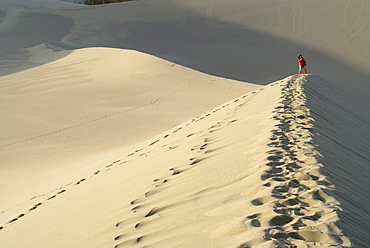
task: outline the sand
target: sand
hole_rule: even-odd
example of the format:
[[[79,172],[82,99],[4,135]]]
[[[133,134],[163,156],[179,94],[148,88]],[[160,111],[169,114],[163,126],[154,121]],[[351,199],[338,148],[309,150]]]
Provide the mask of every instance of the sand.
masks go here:
[[[0,140],[0,239],[3,247],[294,247],[367,247],[369,243],[369,133],[370,116],[368,96],[369,64],[365,61],[368,56],[369,20],[366,14],[370,7],[366,1],[336,1],[335,6],[317,1],[231,1],[226,4],[222,1],[139,1],[98,6],[85,6],[65,1],[48,0],[26,1],[4,1],[0,11],[0,97],[1,101]],[[296,75],[295,56],[301,52],[309,60],[309,75]]]
[[[19,181],[10,181],[0,191],[5,195],[10,189],[18,192],[14,197],[22,196],[27,198],[44,193],[45,189],[51,190],[73,178],[100,167],[103,161],[109,161],[126,150],[126,146],[145,140],[225,101],[257,87],[253,85],[220,78],[208,75],[144,54],[134,51],[105,48],[88,48],[77,50],[54,62],[10,75],[1,77],[4,84],[1,98],[7,100],[0,113],[8,118],[2,119],[2,126],[6,127],[2,141],[2,168],[8,172],[1,174],[1,179],[6,180],[10,177],[18,177]],[[17,203],[22,198],[16,199],[9,198],[1,204],[4,209]],[[28,174],[35,174],[30,179]],[[39,49],[35,49],[36,57]],[[46,186],[45,182],[53,182]],[[13,85],[15,79],[17,84]]]

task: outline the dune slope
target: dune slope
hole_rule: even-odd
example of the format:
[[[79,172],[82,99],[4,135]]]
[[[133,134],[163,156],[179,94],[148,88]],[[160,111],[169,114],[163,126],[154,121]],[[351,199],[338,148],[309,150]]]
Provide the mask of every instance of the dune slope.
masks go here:
[[[7,247],[179,247],[348,247],[355,245],[361,247],[369,242],[364,232],[369,218],[366,203],[366,188],[369,171],[365,168],[369,158],[369,151],[366,145],[367,136],[368,108],[344,94],[317,76],[294,75],[238,97],[132,148],[131,152],[78,180],[36,197],[18,207],[17,212],[1,226],[0,237]],[[356,113],[357,119],[353,121],[351,109]],[[349,132],[352,138],[345,137],[344,132]],[[345,169],[350,165],[352,169]]]
[[[90,48],[66,52],[53,53],[42,46],[32,49],[34,62],[52,57],[62,57],[62,59],[27,70],[1,77],[0,96],[2,100],[1,115],[7,117],[0,120],[1,131],[0,138],[0,170],[0,181],[3,186],[0,190],[0,195],[4,200],[0,202],[1,212],[34,196],[73,180],[98,167],[104,161],[108,162],[118,156],[132,145],[141,142],[178,124],[212,107],[258,87],[254,85],[207,75],[149,55],[134,51],[108,48]]]
[[[326,175],[337,188],[331,194],[340,202],[342,211],[338,212],[340,219],[338,222],[338,226],[353,239],[353,244],[357,247],[367,247],[370,242],[368,231],[370,228],[369,202],[370,188],[370,170],[369,166],[370,158],[370,129],[369,125],[370,121],[370,114],[369,107],[348,96],[323,79],[317,76],[308,76],[307,83],[305,89],[307,102],[306,105],[310,110],[311,116],[315,120],[314,125],[317,134],[313,135],[313,141],[317,146],[317,150],[321,155],[320,161],[324,165],[321,169],[322,173]]]
[[[67,50],[90,47],[111,47],[138,50],[210,74],[264,85],[297,72],[296,58],[301,52],[308,61],[308,70],[326,78],[331,82],[365,103],[370,104],[368,95],[370,71],[368,43],[370,43],[370,20],[367,14],[370,10],[370,2],[366,0],[337,0],[334,4],[317,0],[304,1],[288,0],[245,1],[241,0],[226,1],[222,0],[203,1],[149,0],[132,1],[120,4],[109,4],[97,6],[87,6],[60,1],[42,0],[27,1],[23,0],[6,1],[0,8],[0,75],[31,66],[26,61],[28,56],[21,49],[30,47],[43,43],[55,50]]]
[[[239,247],[367,247],[369,243],[369,139],[370,108],[359,101],[369,105],[370,39],[370,0],[307,1],[299,0],[185,0],[142,0],[123,3],[88,6],[60,0],[1,0],[0,12],[0,247],[7,247]],[[307,60],[309,72],[321,75],[295,75],[276,81],[297,71],[296,58],[301,52]]]

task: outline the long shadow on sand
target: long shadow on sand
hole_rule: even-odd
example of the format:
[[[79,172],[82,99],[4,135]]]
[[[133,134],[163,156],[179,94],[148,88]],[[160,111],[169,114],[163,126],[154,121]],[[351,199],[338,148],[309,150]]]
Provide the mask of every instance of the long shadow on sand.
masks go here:
[[[74,20],[80,13],[74,9],[64,9],[59,11],[65,16],[47,13],[47,8],[43,13],[30,10],[19,15],[17,24],[10,29],[2,32],[0,38],[0,76],[30,68],[37,65],[28,62],[27,51],[22,50],[45,42],[50,47],[64,49],[75,49],[89,47],[109,47],[138,50],[209,74],[263,85],[296,72],[295,57],[300,53],[311,59],[308,68],[351,94],[362,92],[361,96],[364,100],[369,91],[361,86],[368,85],[370,73],[362,71],[325,53],[264,33],[214,19],[210,23],[209,19],[175,5],[167,4],[168,13],[181,13],[181,18],[174,19],[172,14],[154,20],[138,21],[122,15],[122,21],[117,21],[113,24],[99,26],[100,20],[107,17],[105,11],[91,16],[91,21],[86,26],[86,33],[80,34],[73,30],[77,24]],[[347,157],[344,161],[332,156],[336,150],[343,150],[342,144],[350,143],[362,147],[369,139],[365,140],[360,134],[355,132],[351,136],[343,131],[343,127],[349,127],[345,130],[354,130],[346,120],[339,117],[337,106],[340,96],[334,101],[326,105],[327,109],[319,109],[324,104],[316,104],[316,96],[321,93],[319,89],[307,95],[308,104],[320,133],[325,134],[327,130],[320,131],[320,126],[325,127],[329,118],[337,130],[333,139],[324,135],[314,136],[314,142],[320,146],[319,151],[323,156],[323,174],[328,175],[331,182],[339,188],[338,194],[334,197],[341,202],[344,211],[338,213],[341,220],[337,224],[356,244],[365,246],[370,242],[365,232],[370,229],[368,225],[362,227],[363,233],[353,233],[360,229],[350,227],[357,224],[364,223],[363,217],[370,224],[367,213],[366,194],[351,192],[341,196],[340,186],[345,179],[349,181],[353,190],[362,188],[368,171],[363,165],[369,162],[369,158],[355,153],[361,149],[346,149]],[[136,5],[130,9],[139,13],[145,11],[162,13],[163,5],[155,2]],[[364,121],[362,117],[354,115],[362,124],[362,128],[369,124],[369,118]],[[58,29],[59,33],[48,33],[49,29]],[[344,111],[346,115],[355,109],[350,107]],[[71,33],[73,38],[60,41]],[[125,3],[114,7],[125,9]],[[0,19],[5,18],[5,14],[0,14]],[[350,157],[361,157],[354,161]],[[273,170],[278,171],[278,167],[274,165]],[[327,101],[324,96],[320,101]],[[350,175],[344,179],[346,172]],[[89,7],[82,10],[89,11]],[[358,106],[354,102],[352,107]],[[150,4],[149,8],[144,4]],[[351,85],[347,87],[349,81]]]
[[[114,5],[115,11],[121,14],[112,18],[111,23],[107,13],[113,9],[106,6],[101,6],[101,12],[96,8],[62,9],[55,13],[51,10],[45,10],[53,14],[34,12],[28,11],[19,16],[19,21],[15,28],[4,33],[0,39],[0,58],[5,66],[19,59],[20,70],[27,66],[22,61],[24,53],[20,54],[21,49],[44,43],[49,47],[55,49],[73,49],[89,47],[108,47],[137,50],[146,53],[213,75],[264,85],[297,72],[295,58],[299,53],[303,53],[309,61],[308,70],[320,75],[351,94],[357,94],[363,101],[367,101],[366,90],[370,73],[358,69],[329,55],[310,48],[302,44],[293,42],[228,22],[208,18],[193,12],[178,5],[160,2],[130,3]],[[75,23],[79,14],[89,14],[90,21],[86,24]],[[139,13],[144,17],[146,12],[150,18],[139,18],[131,13]],[[4,47],[10,40],[14,41],[11,46]],[[59,30],[57,34],[53,32],[47,32],[51,29]],[[106,19],[109,24],[103,24],[102,19]],[[7,70],[2,70],[1,75],[7,74]],[[166,11],[162,11],[165,5]],[[69,33],[68,37],[61,41]]]
[[[58,42],[64,38],[72,29],[74,25],[73,19],[54,14],[45,13],[29,12],[24,11],[17,16],[16,20],[13,19],[14,24],[4,32],[1,32],[0,39],[0,76],[31,68],[39,65],[40,64],[35,64],[29,61],[30,57],[30,53],[25,49],[33,47],[43,43]],[[5,11],[0,11],[0,27],[7,15]],[[52,62],[54,58],[46,59],[44,63]],[[50,30],[55,30],[55,32],[50,32]]]

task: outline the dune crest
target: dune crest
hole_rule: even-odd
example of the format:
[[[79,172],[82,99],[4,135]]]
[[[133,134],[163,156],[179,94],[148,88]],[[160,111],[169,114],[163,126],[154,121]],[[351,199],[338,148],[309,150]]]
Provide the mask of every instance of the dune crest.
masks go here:
[[[9,248],[100,247],[213,247],[253,248],[274,247],[369,247],[370,135],[369,85],[370,0],[337,0],[334,4],[320,0],[301,1],[293,0],[262,1],[258,0],[213,0],[205,1],[143,0],[95,6],[75,4],[83,0],[1,0],[0,12],[0,246]],[[319,75],[290,75],[297,72],[296,58],[301,52],[307,60],[308,71]]]
[[[306,247],[307,243],[315,247],[349,246],[350,242],[335,224],[338,219],[336,212],[340,209],[338,201],[323,191],[326,190],[334,190],[333,185],[318,171],[323,165],[317,161],[318,153],[312,141],[312,136],[315,132],[313,121],[309,110],[306,106],[306,98],[303,87],[305,76],[292,76],[282,88],[282,99],[275,108],[273,118],[278,121],[271,133],[267,160],[266,169],[261,176],[264,186],[271,189],[250,202],[257,207],[256,211],[246,218],[249,225],[263,229],[263,239],[256,239],[245,243],[239,247],[248,247],[259,246],[262,241],[272,241],[273,247]],[[267,210],[258,211],[259,206],[269,205]]]
[[[51,59],[58,59],[31,69],[1,77],[1,89],[0,96],[3,100],[0,115],[7,117],[0,120],[2,130],[0,137],[1,169],[7,172],[0,174],[0,180],[5,186],[0,189],[0,196],[6,196],[7,200],[0,202],[0,211],[13,207],[37,194],[42,194],[46,189],[51,190],[62,184],[82,176],[87,172],[97,169],[103,161],[108,162],[113,160],[132,145],[141,142],[178,124],[212,107],[258,87],[252,84],[211,76],[137,51],[108,48],[92,48],[80,49],[69,52],[53,52],[42,45],[29,50],[33,63]],[[17,194],[8,194],[14,190]],[[18,180],[8,180],[14,177]]]

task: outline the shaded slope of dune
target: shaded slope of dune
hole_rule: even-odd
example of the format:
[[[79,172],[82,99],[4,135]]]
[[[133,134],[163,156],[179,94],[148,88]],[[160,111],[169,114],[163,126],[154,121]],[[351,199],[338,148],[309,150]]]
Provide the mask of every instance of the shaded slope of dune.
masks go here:
[[[310,110],[312,118],[315,120],[314,125],[317,134],[313,135],[313,141],[317,146],[317,150],[322,156],[319,161],[324,165],[321,170],[337,188],[331,193],[341,204],[342,211],[338,211],[340,219],[338,225],[347,235],[353,239],[353,244],[357,247],[367,247],[370,242],[368,232],[370,228],[369,200],[370,192],[370,112],[369,107],[348,96],[320,77],[312,75],[307,77],[307,83],[305,84],[306,100],[306,105]]]
[[[356,245],[363,248],[368,242],[365,231],[369,216],[366,201],[369,171],[367,167],[369,152],[366,144],[367,140],[368,108],[342,93],[318,76],[294,75],[243,95],[206,112],[160,135],[132,148],[132,152],[79,180],[32,199],[17,209],[18,213],[6,223],[2,223],[0,234],[7,247],[19,247],[26,244],[32,247],[238,247],[349,247]],[[26,233],[18,238],[21,230]]]
[[[306,1],[276,0],[263,2],[256,0],[251,1],[235,0],[226,2],[222,0],[202,1],[145,0],[95,6],[87,6],[58,1],[39,0],[30,2],[22,0],[8,1],[0,9],[0,45],[0,76],[34,66],[27,62],[28,55],[20,50],[43,43],[55,50],[70,50],[89,47],[111,47],[138,50],[213,75],[264,85],[297,71],[295,59],[300,52],[308,59],[309,71],[318,73],[365,103],[370,103],[366,93],[369,89],[369,55],[367,45],[370,41],[369,22],[368,14],[370,7],[369,0],[337,0],[335,5],[317,0]],[[8,12],[8,8],[20,8],[19,1],[30,7]],[[55,6],[59,2],[60,7]]]
[[[231,247],[367,247],[369,243],[369,135],[370,109],[339,90],[337,86],[364,102],[369,103],[369,18],[370,2],[365,0],[337,0],[334,4],[319,0],[303,1],[291,0],[211,1],[144,0],[90,7],[56,0],[2,0],[0,8],[0,116],[0,183],[0,246],[10,247]],[[297,71],[295,57],[301,52],[308,59],[309,71],[325,76],[334,86],[315,75],[294,75],[268,85],[267,83]],[[227,77],[267,85],[263,87],[224,78]]]

